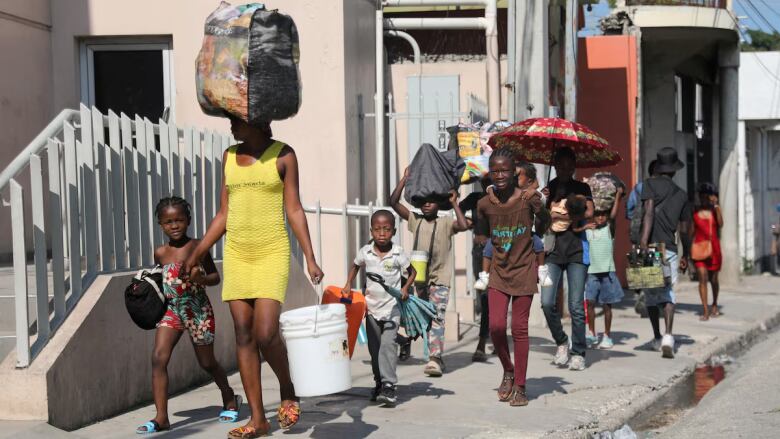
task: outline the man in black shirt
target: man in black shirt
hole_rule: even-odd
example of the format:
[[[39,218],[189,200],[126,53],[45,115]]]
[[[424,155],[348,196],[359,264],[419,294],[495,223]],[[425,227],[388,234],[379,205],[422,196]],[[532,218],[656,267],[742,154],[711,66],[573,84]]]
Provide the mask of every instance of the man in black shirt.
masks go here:
[[[586,210],[583,218],[571,218],[567,215],[552,211],[552,221],[570,221],[568,228],[561,232],[555,232],[555,241],[552,251],[545,257],[552,286],[542,287],[542,306],[548,326],[558,347],[553,362],[560,367],[569,364],[570,370],[585,370],[586,337],[585,326],[584,292],[590,260],[588,243],[584,231],[576,232],[573,229],[579,226],[579,222],[586,221],[593,217],[594,207],[590,188],[587,184],[574,179],[576,156],[570,148],[560,148],[555,151],[553,161],[557,175],[542,192],[547,198],[548,210],[553,203],[566,199],[570,195],[583,195],[586,199]],[[565,270],[568,282],[569,308],[572,324],[571,349],[569,345],[569,339],[562,326],[561,311],[556,304],[557,292]]]
[[[646,252],[650,243],[664,243],[666,251],[665,257],[671,268],[671,286],[645,290],[645,300],[654,335],[652,346],[655,350],[661,350],[663,358],[674,358],[674,338],[672,333],[675,299],[673,288],[677,278],[678,267],[683,272],[687,269],[691,243],[690,228],[692,212],[686,192],[675,184],[672,179],[677,171],[683,168],[684,164],[678,159],[677,152],[673,148],[665,147],[658,152],[656,162],[655,175],[644,182],[641,196],[644,212],[640,242],[640,248]],[[664,309],[665,333],[661,334],[659,321],[660,309]],[[683,245],[681,258],[677,246],[676,233],[679,233]]]

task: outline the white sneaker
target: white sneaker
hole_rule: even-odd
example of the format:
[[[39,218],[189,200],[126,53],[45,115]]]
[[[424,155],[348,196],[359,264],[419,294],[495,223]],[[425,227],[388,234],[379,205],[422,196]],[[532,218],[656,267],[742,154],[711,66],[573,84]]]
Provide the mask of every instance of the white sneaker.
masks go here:
[[[662,338],[655,338],[650,342],[650,346],[653,351],[660,352],[661,350]]]
[[[547,287],[552,286],[552,281],[549,276],[547,264],[538,267],[538,273],[539,283],[541,287]]]
[[[577,355],[573,355],[570,362],[569,369],[573,371],[580,371],[585,370],[586,366],[585,358],[583,356]]]
[[[478,279],[476,280],[474,284],[474,288],[477,290],[483,291],[487,289],[488,287],[489,277],[489,273],[485,272],[480,272],[478,275]]]
[[[566,344],[558,346],[554,359],[554,364],[560,366],[565,366],[569,361],[569,346],[567,342]]]
[[[672,334],[665,334],[662,339],[661,348],[663,358],[674,358],[674,350],[675,340]]]

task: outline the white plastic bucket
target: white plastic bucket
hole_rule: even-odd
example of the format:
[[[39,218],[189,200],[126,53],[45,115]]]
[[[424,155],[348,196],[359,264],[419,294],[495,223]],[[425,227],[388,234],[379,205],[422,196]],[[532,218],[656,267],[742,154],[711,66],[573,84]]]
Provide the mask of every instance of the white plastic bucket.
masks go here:
[[[411,265],[415,268],[416,272],[415,282],[418,283],[423,283],[423,284],[427,282],[427,269],[429,261],[429,255],[427,251],[412,251],[410,257],[410,261]]]
[[[349,349],[347,334],[346,307],[341,303],[304,307],[282,313],[280,317],[281,333],[286,343],[291,376],[297,396],[306,397],[327,395],[344,391],[352,388]]]

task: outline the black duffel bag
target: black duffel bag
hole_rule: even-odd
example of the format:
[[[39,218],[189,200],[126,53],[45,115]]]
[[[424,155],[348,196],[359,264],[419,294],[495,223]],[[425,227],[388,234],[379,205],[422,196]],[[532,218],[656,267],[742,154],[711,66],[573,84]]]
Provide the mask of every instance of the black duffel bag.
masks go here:
[[[168,303],[163,291],[162,281],[163,277],[163,269],[159,265],[149,270],[143,269],[139,271],[125,290],[125,302],[128,313],[136,325],[143,329],[147,330],[154,329],[166,312]]]
[[[452,208],[449,201],[449,192],[458,189],[465,167],[464,161],[458,155],[458,150],[452,150],[440,152],[430,144],[425,143],[420,146],[409,166],[409,175],[404,192],[405,200],[413,206],[418,208],[427,201],[433,201],[439,203],[441,209],[447,210]]]

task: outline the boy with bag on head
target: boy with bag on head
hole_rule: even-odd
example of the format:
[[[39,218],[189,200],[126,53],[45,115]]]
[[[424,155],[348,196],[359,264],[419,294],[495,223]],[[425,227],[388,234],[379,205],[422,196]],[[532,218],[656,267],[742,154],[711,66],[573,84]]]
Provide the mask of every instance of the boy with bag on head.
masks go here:
[[[390,203],[393,209],[400,217],[408,222],[408,230],[414,234],[412,251],[426,251],[429,255],[425,274],[418,272],[416,286],[422,297],[433,303],[437,310],[437,319],[433,321],[429,335],[430,345],[429,360],[424,369],[425,374],[432,377],[442,377],[444,367],[442,357],[444,349],[445,314],[449,300],[450,281],[452,274],[452,236],[469,228],[466,218],[458,205],[458,194],[454,189],[449,193],[449,201],[455,213],[455,218],[448,216],[439,217],[440,203],[433,199],[423,199],[420,205],[421,214],[413,213],[399,201],[409,176],[408,168],[390,197]],[[409,348],[402,346],[402,350]]]

